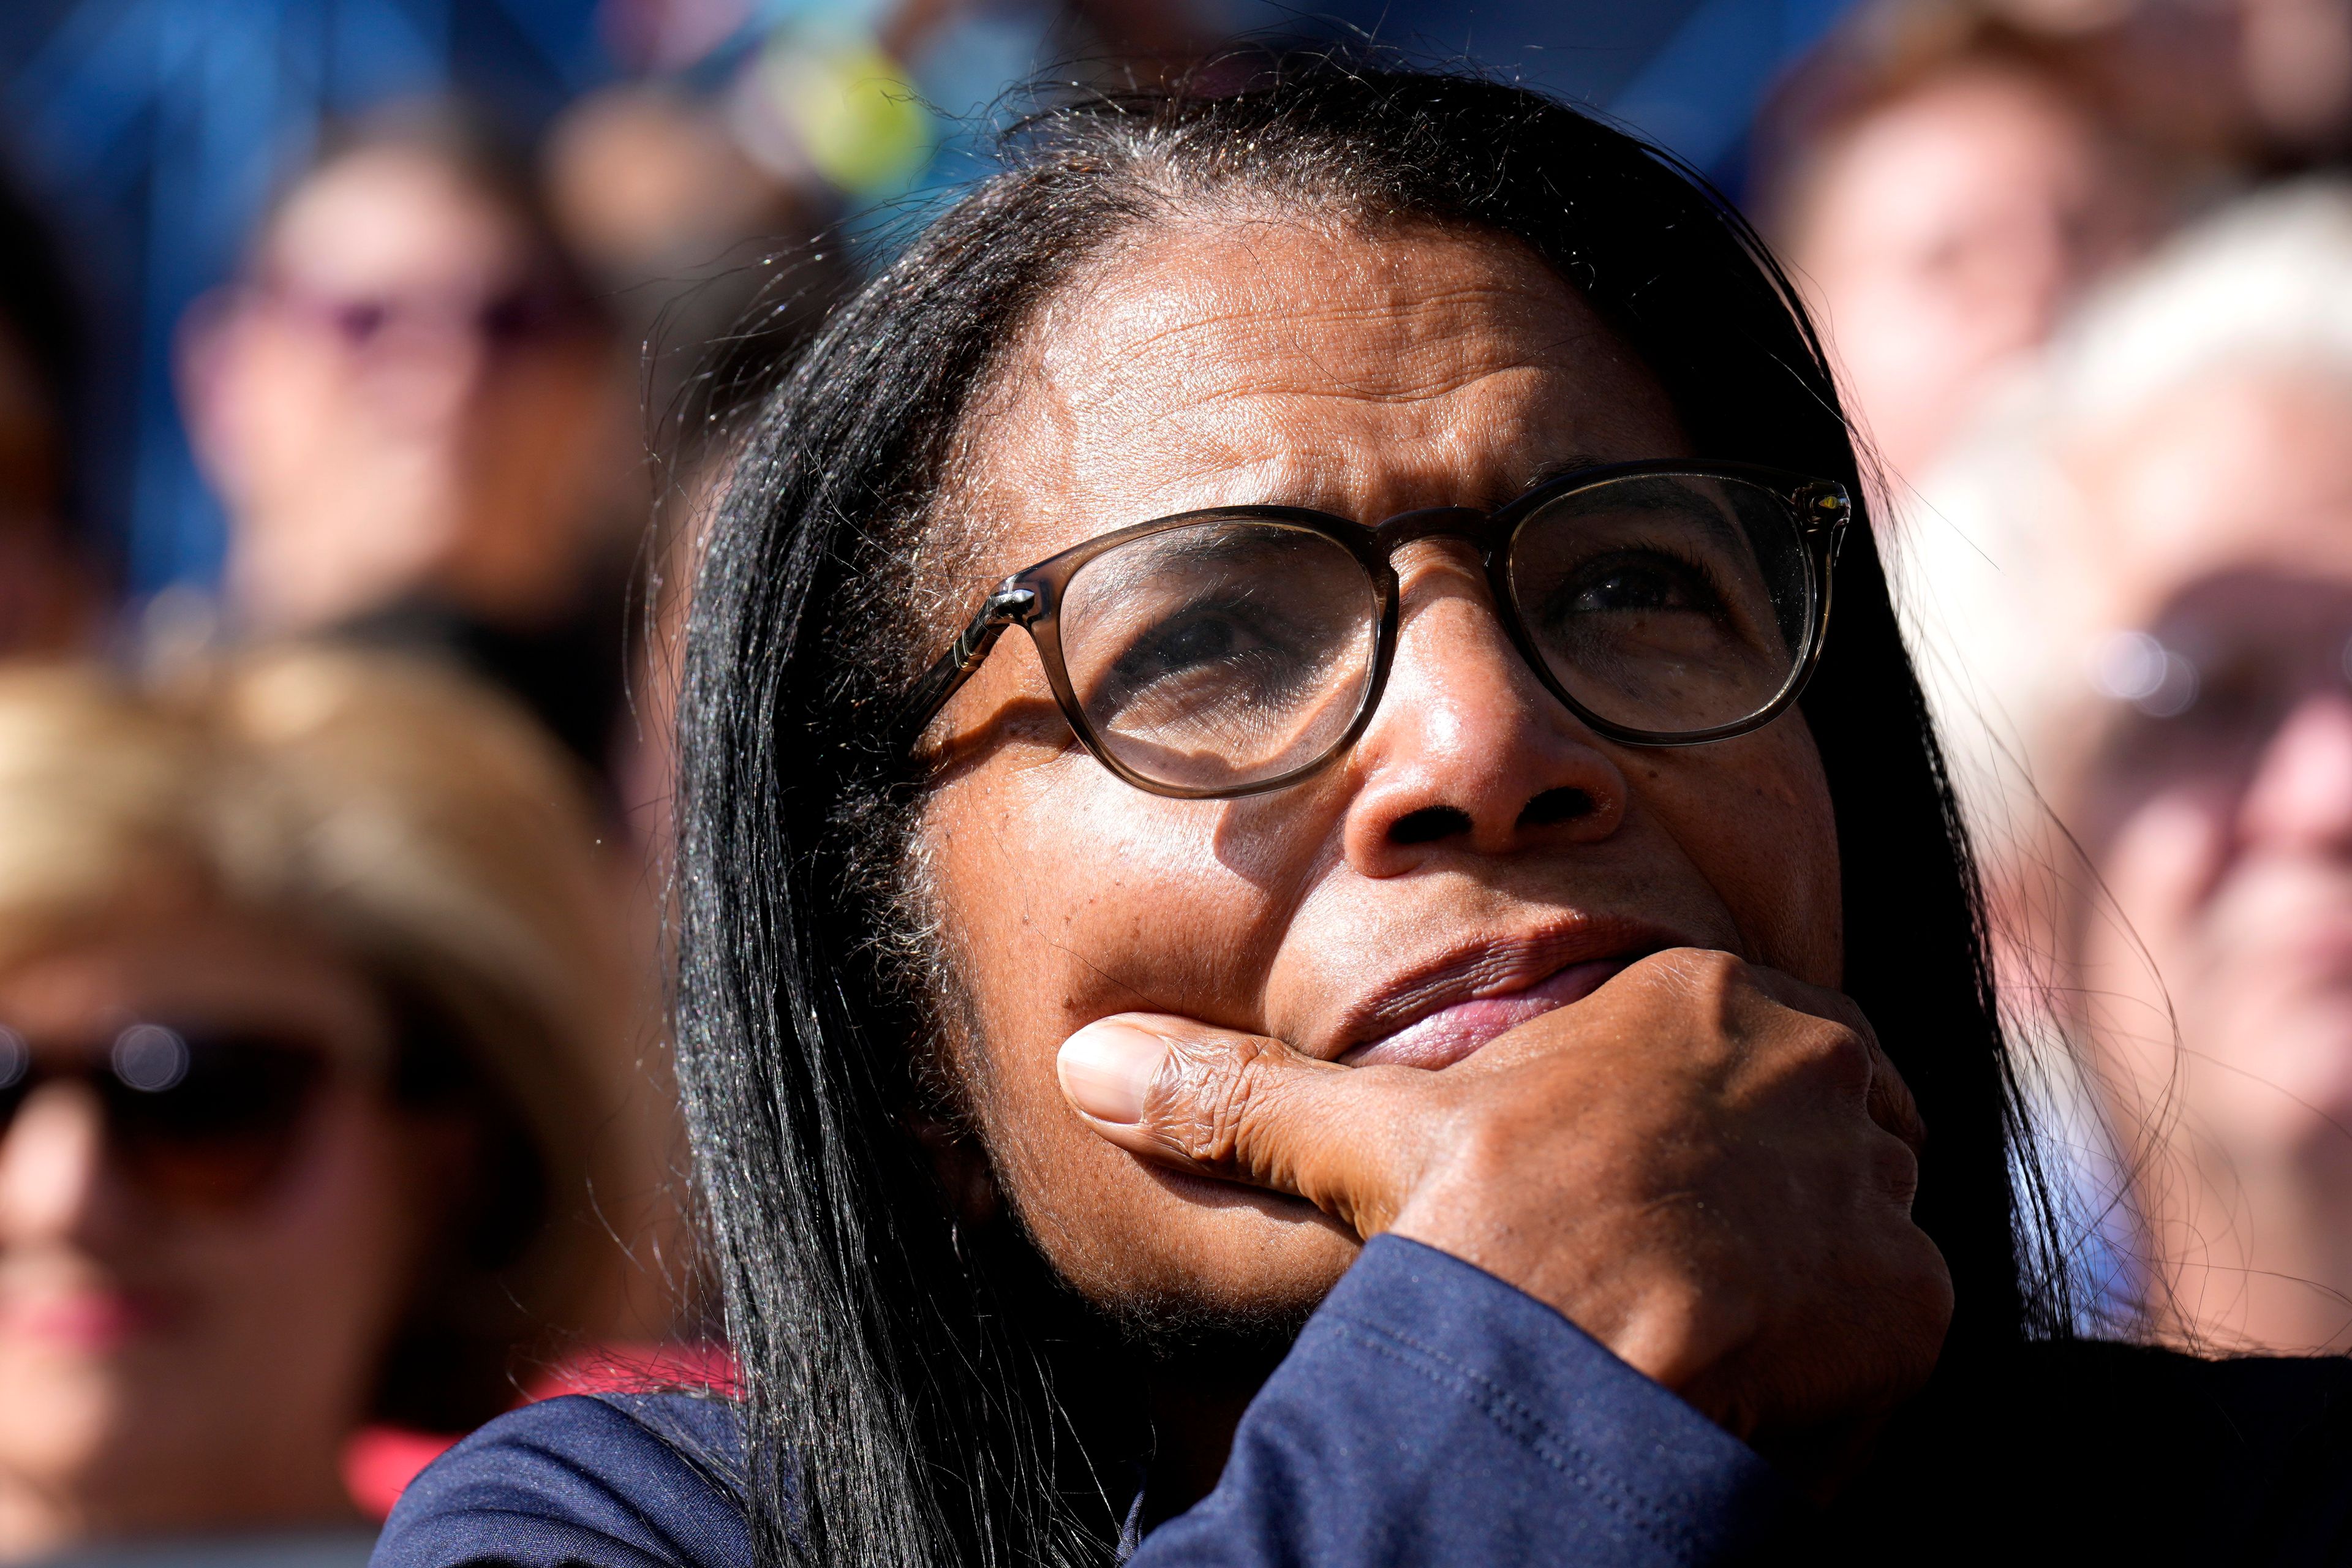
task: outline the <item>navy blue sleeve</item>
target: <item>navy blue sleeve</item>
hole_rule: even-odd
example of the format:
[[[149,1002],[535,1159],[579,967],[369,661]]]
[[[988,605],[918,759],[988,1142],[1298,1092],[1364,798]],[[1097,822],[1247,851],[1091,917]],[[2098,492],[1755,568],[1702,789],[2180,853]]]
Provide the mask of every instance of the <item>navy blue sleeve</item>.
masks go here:
[[[1760,1553],[1795,1510],[1791,1493],[1760,1458],[1661,1386],[1642,1376],[1556,1311],[1475,1267],[1412,1241],[1383,1236],[1370,1242],[1247,1411],[1218,1487],[1196,1507],[1146,1537],[1130,1568],[1266,1568],[1294,1564],[1576,1564],[1580,1568],[1625,1568],[1734,1562]]]
[[[1339,1568],[1465,1563],[1627,1568],[1732,1562],[1755,1554],[1793,1512],[1790,1494],[1761,1458],[1539,1302],[1468,1264],[1410,1241],[1383,1237],[1370,1243],[1250,1407],[1218,1488],[1196,1508],[1150,1534],[1132,1568],[1264,1568],[1312,1563]],[[609,1568],[743,1568],[751,1551],[731,1469],[738,1435],[726,1405],[672,1395],[572,1397],[530,1406],[492,1423],[429,1468],[404,1493],[388,1522],[371,1568],[445,1568],[484,1563]]]
[[[567,1396],[524,1407],[488,1424],[438,1459],[413,1482],[392,1510],[370,1568],[456,1568],[459,1564],[593,1565],[596,1568],[747,1568],[751,1557],[748,1529],[729,1476],[738,1445],[734,1416],[721,1402],[676,1394]]]

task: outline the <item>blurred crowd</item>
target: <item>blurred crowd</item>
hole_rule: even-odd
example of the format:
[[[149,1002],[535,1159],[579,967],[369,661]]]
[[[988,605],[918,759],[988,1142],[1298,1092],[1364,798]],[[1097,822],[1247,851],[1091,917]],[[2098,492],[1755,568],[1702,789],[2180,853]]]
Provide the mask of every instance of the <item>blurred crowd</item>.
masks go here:
[[[2084,1266],[2090,1326],[2219,1350],[2352,1351],[2352,8],[2330,0],[1893,0],[1862,7],[1780,90],[1760,128],[1753,210],[1818,315],[1871,457],[1877,521],[1984,872],[2002,992],[2065,1211],[2027,1218],[2057,1230]]]
[[[686,542],[741,408],[852,276],[844,256],[871,208],[939,176],[946,101],[985,99],[1055,50],[1142,69],[1197,44],[1184,6],[1137,0],[1075,6],[927,3],[795,9],[715,72],[706,5],[614,6],[638,75],[578,100],[531,138],[474,101],[391,100],[329,127],[285,172],[230,278],[194,304],[178,328],[174,379],[188,441],[228,524],[221,578],[134,599],[78,508],[77,470],[107,438],[83,426],[87,279],[29,203],[0,199],[0,1562],[362,1563],[398,1490],[456,1437],[521,1400],[648,1379],[721,1383],[730,1375],[684,1236],[685,1178],[661,1018],[668,716]]]
[[[74,264],[21,203],[0,216],[0,1563],[236,1534],[293,1562],[363,1560],[373,1515],[439,1446],[521,1397],[635,1371],[723,1379],[681,1242],[681,1183],[659,1018],[666,714],[690,521],[725,459],[729,418],[854,272],[835,234],[873,191],[903,187],[931,148],[890,104],[823,94],[868,64],[970,53],[967,7],[911,3],[756,61],[764,97],[635,82],[580,100],[530,146],[461,104],[393,102],[339,127],[288,174],[230,279],[182,323],[177,381],[190,439],[230,522],[218,589],[127,605],[74,512],[81,368]],[[2099,1325],[2207,1347],[2352,1350],[2352,0],[1868,0],[1778,88],[1755,131],[1746,201],[1826,335],[1872,463],[1873,502],[1984,866],[2002,987],[2074,1212],[2050,1215],[2096,1277]],[[1157,61],[1198,47],[1192,12],[1107,0],[1075,14],[1096,46]]]

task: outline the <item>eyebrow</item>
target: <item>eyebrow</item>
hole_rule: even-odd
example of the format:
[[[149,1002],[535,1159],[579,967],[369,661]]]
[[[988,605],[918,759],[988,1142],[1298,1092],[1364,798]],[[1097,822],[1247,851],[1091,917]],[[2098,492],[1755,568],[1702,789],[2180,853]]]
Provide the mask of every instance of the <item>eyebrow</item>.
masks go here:
[[[1252,557],[1268,558],[1280,551],[1264,534],[1254,530],[1237,532],[1221,520],[1210,518],[1192,526],[1152,536],[1137,543],[1162,541],[1156,554],[1149,551],[1113,550],[1080,569],[1093,574],[1097,592],[1106,584],[1114,587],[1126,587],[1158,576],[1172,565],[1194,563],[1226,565],[1249,563]]]
[[[1588,453],[1576,453],[1550,463],[1530,477],[1522,487],[1521,494],[1529,492],[1558,480],[1589,470],[1609,466],[1608,460]]]

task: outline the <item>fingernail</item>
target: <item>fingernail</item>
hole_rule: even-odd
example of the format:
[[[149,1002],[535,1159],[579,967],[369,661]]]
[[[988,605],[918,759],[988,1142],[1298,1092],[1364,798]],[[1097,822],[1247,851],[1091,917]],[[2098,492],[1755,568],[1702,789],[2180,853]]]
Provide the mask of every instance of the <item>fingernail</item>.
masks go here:
[[[1066,1094],[1081,1110],[1103,1121],[1124,1125],[1138,1123],[1143,1115],[1146,1094],[1168,1052],[1168,1044],[1160,1037],[1121,1024],[1105,1021],[1087,1026],[1065,1040],[1058,1056],[1058,1076]]]

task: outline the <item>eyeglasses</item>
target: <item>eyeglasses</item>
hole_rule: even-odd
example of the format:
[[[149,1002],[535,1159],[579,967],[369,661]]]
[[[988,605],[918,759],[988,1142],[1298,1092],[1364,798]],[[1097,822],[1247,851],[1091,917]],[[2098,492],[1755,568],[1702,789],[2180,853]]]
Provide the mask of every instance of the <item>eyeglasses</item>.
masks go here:
[[[1729,738],[1761,728],[1796,700],[1818,659],[1829,613],[1832,566],[1853,507],[1842,485],[1744,465],[1655,461],[1586,469],[1542,486],[1492,514],[1461,507],[1412,510],[1371,527],[1319,511],[1276,506],[1229,507],[1180,514],[1108,532],[1006,578],[904,700],[900,721],[908,749],[1011,626],[1029,632],[1060,709],[1081,743],[1112,773],[1150,793],[1185,798],[1233,797],[1281,788],[1320,768],[1353,742],[1376,709],[1392,662],[1400,616],[1395,552],[1423,539],[1461,539],[1479,549],[1505,631],[1549,691],[1596,733],[1631,745],[1679,746]]]
[[[2340,593],[2318,584],[2248,584],[2270,591],[2221,606],[2224,613],[2169,616],[2158,629],[2112,633],[2094,644],[2084,673],[2106,703],[2090,755],[2103,782],[2146,790],[2189,776],[2246,784],[2273,741],[2303,704],[2316,697],[2352,698],[2352,606]]]
[[[324,1054],[314,1047],[241,1034],[213,1034],[141,1022],[119,1032],[103,1058],[77,1053],[58,1062],[37,1058],[22,1035],[0,1026],[0,1140],[5,1138],[34,1090],[47,1083],[78,1080],[94,1094],[102,1112],[110,1153],[146,1193],[178,1207],[227,1211],[257,1201],[281,1174],[302,1122],[329,1071]]]

